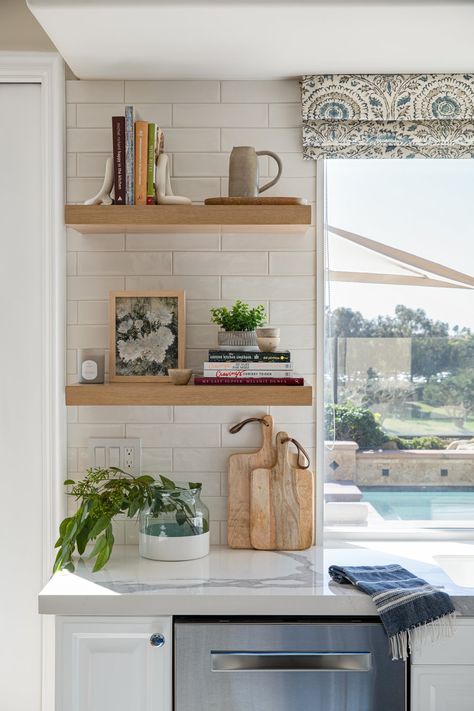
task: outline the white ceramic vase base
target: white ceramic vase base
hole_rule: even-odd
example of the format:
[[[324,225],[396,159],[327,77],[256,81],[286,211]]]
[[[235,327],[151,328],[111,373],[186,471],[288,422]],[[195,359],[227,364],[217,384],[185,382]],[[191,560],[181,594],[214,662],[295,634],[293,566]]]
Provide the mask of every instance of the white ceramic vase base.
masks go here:
[[[169,561],[182,561],[195,559],[204,557],[209,554],[210,536],[209,532],[197,535],[176,537],[156,536],[148,535],[140,532],[139,537],[139,550],[140,556],[154,560]]]

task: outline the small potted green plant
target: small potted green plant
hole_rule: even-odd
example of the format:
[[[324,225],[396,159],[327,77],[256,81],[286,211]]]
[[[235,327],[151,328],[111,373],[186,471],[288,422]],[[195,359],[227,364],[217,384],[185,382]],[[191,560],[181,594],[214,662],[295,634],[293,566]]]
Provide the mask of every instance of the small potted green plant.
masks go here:
[[[235,348],[256,348],[257,344],[256,329],[266,323],[267,317],[264,306],[260,305],[253,308],[240,300],[237,300],[231,309],[224,307],[211,308],[211,319],[212,323],[219,325],[222,330],[218,332],[218,343],[220,347]]]
[[[147,517],[151,514],[153,519],[166,515],[166,529],[163,535],[180,537],[184,541],[205,533],[204,542],[200,541],[200,554],[205,555],[209,547],[209,512],[200,499],[201,483],[192,483],[179,486],[166,477],[160,476],[160,481],[149,475],[133,476],[115,467],[107,469],[88,469],[84,479],[76,482],[68,478],[64,483],[71,488],[68,494],[75,498],[78,505],[75,513],[61,522],[56,546],[58,550],[52,572],[64,569],[74,572],[73,554],[77,551],[80,557],[85,553],[88,544],[94,544],[87,556],[94,560],[93,573],[105,566],[111,555],[114,543],[112,524],[113,518],[121,513],[131,518],[141,515],[141,530],[153,536],[158,534],[153,530],[146,532],[146,527],[150,522]],[[188,555],[186,559],[200,556]]]

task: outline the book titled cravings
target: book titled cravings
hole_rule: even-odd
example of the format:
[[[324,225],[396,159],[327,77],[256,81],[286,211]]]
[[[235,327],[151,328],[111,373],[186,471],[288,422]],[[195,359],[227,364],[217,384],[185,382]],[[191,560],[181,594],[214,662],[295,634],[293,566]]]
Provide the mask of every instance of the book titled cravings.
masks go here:
[[[272,379],[277,378],[285,378],[292,377],[291,372],[287,373],[281,370],[261,369],[254,370],[245,368],[240,370],[228,369],[222,369],[214,370],[205,368],[203,376],[208,378],[233,379],[242,379],[249,378],[253,379],[260,378],[268,378]]]

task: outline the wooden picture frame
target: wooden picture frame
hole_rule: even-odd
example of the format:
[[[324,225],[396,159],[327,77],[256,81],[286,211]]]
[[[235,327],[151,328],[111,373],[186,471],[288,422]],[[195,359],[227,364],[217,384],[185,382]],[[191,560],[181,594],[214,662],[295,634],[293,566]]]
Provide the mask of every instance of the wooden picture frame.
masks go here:
[[[169,368],[183,368],[185,364],[185,291],[147,291],[124,291],[110,292],[109,325],[109,377],[111,382],[162,382],[171,381],[166,372]]]

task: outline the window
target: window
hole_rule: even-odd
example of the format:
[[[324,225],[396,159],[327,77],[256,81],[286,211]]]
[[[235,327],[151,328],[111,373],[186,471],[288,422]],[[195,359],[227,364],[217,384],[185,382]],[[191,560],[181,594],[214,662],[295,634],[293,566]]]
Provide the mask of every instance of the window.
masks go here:
[[[437,529],[474,529],[474,202],[471,197],[474,183],[474,160],[328,160],[325,164],[325,249],[326,255],[325,276],[325,523],[329,533],[368,532],[374,535],[409,529],[431,533]]]

